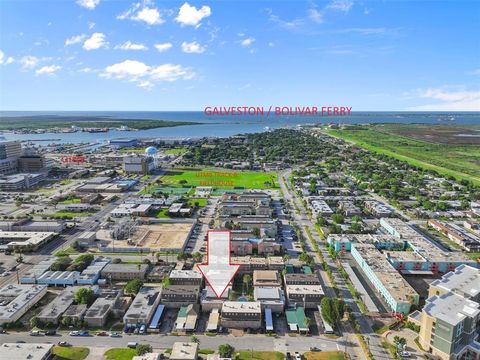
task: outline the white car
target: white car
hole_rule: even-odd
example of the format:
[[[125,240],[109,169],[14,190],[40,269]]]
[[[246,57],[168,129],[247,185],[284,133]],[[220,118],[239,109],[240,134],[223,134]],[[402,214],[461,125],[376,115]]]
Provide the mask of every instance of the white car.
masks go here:
[[[71,336],[79,336],[80,332],[79,334],[79,331],[72,331],[68,334]]]
[[[295,360],[302,360],[302,357],[300,353],[299,352],[295,352]]]

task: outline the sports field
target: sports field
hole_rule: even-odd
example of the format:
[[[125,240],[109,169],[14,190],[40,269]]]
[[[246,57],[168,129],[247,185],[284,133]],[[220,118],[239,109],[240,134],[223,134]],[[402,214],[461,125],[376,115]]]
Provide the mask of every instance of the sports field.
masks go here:
[[[459,180],[463,179],[471,181],[475,184],[480,185],[480,146],[474,144],[469,145],[450,143],[429,142],[415,139],[394,132],[399,129],[391,125],[386,128],[377,125],[368,127],[356,127],[351,129],[333,130],[327,130],[326,132],[331,135],[354,143],[368,150],[378,153],[382,153],[407,162],[418,167],[433,170],[445,176],[453,176]],[[440,131],[432,131],[437,137]],[[438,129],[433,125],[434,130]],[[422,131],[426,132],[423,127]]]
[[[278,188],[278,178],[276,173],[272,172],[236,171],[232,171],[202,168],[187,168],[181,169],[170,170],[160,179],[161,183],[150,187],[147,192],[163,191],[162,189],[182,188],[186,189],[199,186],[210,186],[219,189],[233,189],[237,188],[250,189],[274,189]]]

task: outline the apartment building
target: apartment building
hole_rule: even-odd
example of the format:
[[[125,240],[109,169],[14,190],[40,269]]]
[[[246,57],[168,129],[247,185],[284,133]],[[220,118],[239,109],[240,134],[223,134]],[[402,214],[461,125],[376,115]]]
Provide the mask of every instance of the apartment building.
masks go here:
[[[120,302],[120,298],[123,293],[123,290],[117,290],[113,289],[109,290],[103,290],[95,301],[86,312],[84,316],[85,321],[89,327],[103,327],[106,323],[110,314],[112,313],[115,308],[119,306]]]
[[[261,305],[259,301],[252,302],[230,301],[225,301],[222,308],[221,315],[221,326],[231,329],[245,329],[249,328],[254,329],[259,329],[262,325],[262,316]]]
[[[198,302],[200,289],[200,285],[168,285],[163,288],[161,294],[161,303],[167,308],[179,308],[182,306],[186,306],[190,304],[194,304]]]
[[[277,287],[281,287],[282,285],[280,274],[278,271],[266,270],[255,270],[253,273],[253,284],[255,287],[258,286]]]
[[[302,307],[305,309],[313,309],[317,307],[324,295],[323,289],[321,285],[313,285],[293,284],[291,285],[286,285],[285,288],[288,306],[291,307]]]
[[[148,264],[116,264],[110,263],[101,270],[101,274],[102,278],[114,281],[127,281],[135,279],[145,279],[145,276],[148,269]]]
[[[162,288],[158,286],[143,286],[139,291],[125,314],[123,318],[123,323],[126,325],[133,325],[137,326],[149,324],[160,302],[161,297],[160,295]]]
[[[193,285],[200,286],[202,283],[203,277],[201,273],[197,271],[193,270],[178,270],[174,269],[176,270],[172,270],[169,277],[173,285]]]
[[[47,292],[47,286],[43,285],[26,285],[10,284],[0,288],[0,325],[7,323],[12,323],[18,320],[29,310],[42,299]]]

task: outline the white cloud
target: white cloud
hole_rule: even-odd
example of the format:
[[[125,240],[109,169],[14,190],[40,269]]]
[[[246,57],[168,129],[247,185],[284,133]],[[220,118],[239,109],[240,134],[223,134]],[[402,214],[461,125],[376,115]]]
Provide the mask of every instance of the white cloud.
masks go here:
[[[172,64],[165,64],[154,66],[150,66],[142,62],[134,60],[125,60],[123,62],[107,66],[101,76],[107,78],[123,79],[135,83],[140,87],[146,89],[151,89],[156,82],[171,82],[182,79],[187,80],[192,79],[195,75],[193,71],[180,65]]]
[[[76,2],[77,4],[90,10],[93,10],[100,2],[100,0],[77,0]]]
[[[335,10],[347,13],[350,11],[353,6],[353,1],[349,0],[334,0],[325,8]]]
[[[308,10],[308,15],[309,19],[318,24],[323,23],[323,14],[320,10],[313,8],[312,8]]]
[[[13,63],[14,62],[14,58],[11,56],[9,56],[5,62],[5,65],[8,65]]]
[[[25,56],[20,59],[20,62],[22,66],[22,70],[27,70],[35,68],[39,63],[40,61],[40,59],[34,56],[28,55],[30,56]]]
[[[145,44],[137,43],[133,43],[130,41],[126,41],[125,43],[121,44],[115,46],[115,49],[124,50],[148,50],[147,46],[143,45]]]
[[[273,42],[269,42],[268,45],[270,47],[275,47],[275,43]]]
[[[248,37],[248,38],[241,40],[240,44],[243,46],[247,47],[251,45],[255,42],[255,38],[251,37]]]
[[[88,51],[93,50],[99,49],[107,46],[106,38],[105,34],[101,33],[93,33],[91,37],[85,40],[84,45],[83,43],[83,48]]]
[[[43,74],[51,76],[56,75],[54,74],[62,68],[63,67],[56,65],[46,65],[48,66],[44,66],[36,70],[35,73],[37,75],[43,75]]]
[[[379,27],[381,28],[347,28],[335,30],[332,32],[337,33],[344,33],[346,34],[351,33],[363,35],[374,35],[383,34],[387,32],[387,28],[383,28]]]
[[[65,46],[68,46],[76,44],[81,42],[88,36],[84,34],[79,34],[81,35],[76,35],[69,38],[65,40]]]
[[[154,45],[155,48],[160,52],[164,52],[168,50],[173,47],[172,43],[168,42],[164,43],[159,43]]]
[[[181,46],[182,47],[182,51],[186,53],[195,53],[199,54],[204,52],[207,49],[198,43],[195,41],[194,41],[189,43],[187,42],[183,42]]]
[[[94,71],[92,68],[88,67],[86,67],[79,69],[78,72],[86,73],[90,73]]]
[[[0,50],[0,64],[3,64],[4,62],[5,55],[3,51]]]
[[[186,25],[197,27],[199,27],[202,20],[203,19],[211,15],[211,8],[205,5],[198,9],[191,5],[186,2],[180,7],[178,15],[175,20],[183,26]]]
[[[146,23],[149,25],[158,25],[164,22],[159,11],[150,0],[144,0],[143,2],[139,2],[132,5],[132,7],[117,17],[118,19],[122,20],[129,19],[135,21],[141,21]]]
[[[88,22],[88,27],[90,30],[94,28],[96,24],[95,22]]]
[[[440,88],[418,89],[412,93],[421,98],[436,100],[436,103],[411,107],[407,110],[426,111],[480,111],[480,91],[469,91],[456,89],[450,90],[444,87],[445,88]]]

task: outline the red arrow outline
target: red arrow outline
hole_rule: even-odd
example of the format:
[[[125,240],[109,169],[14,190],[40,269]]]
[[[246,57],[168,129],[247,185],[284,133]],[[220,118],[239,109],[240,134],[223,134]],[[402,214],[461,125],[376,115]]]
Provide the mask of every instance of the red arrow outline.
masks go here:
[[[231,262],[231,230],[208,230],[207,232],[207,236],[206,259],[207,257],[206,263],[198,264],[196,264],[197,267],[202,274],[205,279],[205,280],[217,297],[220,300],[222,296],[225,291],[228,287],[231,282],[240,269],[241,264],[235,264]],[[229,236],[228,244],[229,248],[229,266],[234,265],[232,266],[238,265],[238,267],[232,276],[229,280],[227,284],[220,294],[220,295],[216,292],[214,288],[211,284],[204,272],[202,271],[201,266],[208,266],[209,264],[209,258],[208,254],[209,246],[209,234],[212,232],[228,232]]]

